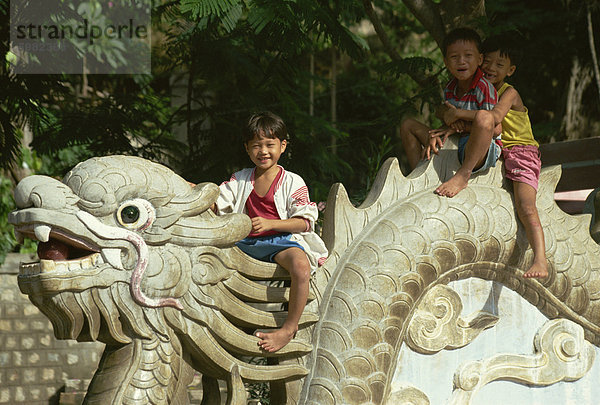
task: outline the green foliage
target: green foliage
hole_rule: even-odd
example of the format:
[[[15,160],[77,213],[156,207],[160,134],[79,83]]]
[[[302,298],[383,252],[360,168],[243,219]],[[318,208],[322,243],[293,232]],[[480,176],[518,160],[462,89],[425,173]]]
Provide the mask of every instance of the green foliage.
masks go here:
[[[432,71],[434,64],[433,60],[429,58],[423,57],[406,57],[399,61],[391,62],[384,67],[384,73],[393,75],[398,77],[402,74],[417,73],[424,71]]]
[[[591,65],[591,56],[588,40],[586,13],[586,2],[567,2],[560,0],[533,0],[525,2],[513,0],[486,1],[488,21],[485,27],[486,34],[511,33],[517,38],[516,44],[520,51],[521,56],[518,61],[515,73],[508,81],[516,87],[528,108],[536,139],[546,142],[553,138],[559,142],[567,134],[561,134],[561,125],[567,103],[566,98],[573,60],[576,56],[584,64]],[[600,113],[600,109],[597,97],[597,89],[583,95],[583,112],[588,119],[596,120]],[[599,25],[598,10],[594,10],[593,18],[597,34]],[[600,37],[596,35],[596,49],[599,45]],[[589,136],[597,135],[590,132]]]
[[[168,70],[176,68],[189,71],[187,94],[180,109],[176,111],[171,122],[185,127],[185,136],[190,149],[180,168],[183,176],[193,181],[224,181],[233,171],[250,164],[240,138],[241,129],[250,113],[268,108],[285,118],[291,137],[289,152],[282,163],[307,178],[315,197],[324,199],[332,182],[350,170],[350,165],[332,154],[329,145],[333,139],[344,140],[349,134],[342,128],[337,128],[329,123],[327,106],[320,107],[321,101],[326,102],[330,83],[320,76],[311,77],[306,70],[310,52],[315,53],[319,70],[328,53],[319,54],[319,49],[328,49],[332,43],[340,45],[342,50],[353,55],[364,55],[366,41],[351,31],[337,17],[336,10],[327,4],[318,4],[313,1],[285,1],[277,2],[258,0],[245,2],[242,16],[234,26],[221,19],[235,2],[199,2],[190,0],[179,10],[201,20],[197,25],[172,24],[174,10],[165,7],[159,10],[159,28],[163,29],[167,39],[165,56],[156,58],[156,65]],[[315,115],[308,115],[308,89],[311,78],[315,83]]]
[[[12,226],[8,224],[7,219],[8,213],[15,209],[15,204],[12,195],[12,184],[9,179],[2,176],[0,176],[0,264],[4,262],[7,252],[10,252],[17,243],[12,230]]]
[[[29,239],[25,239],[24,244],[19,244],[16,239],[13,231],[13,227],[8,222],[8,214],[16,208],[12,192],[13,184],[9,178],[5,176],[0,171],[0,265],[4,262],[7,253],[15,252],[26,253],[34,252],[37,248],[37,243]],[[24,148],[21,155],[23,159],[19,162],[20,166],[25,167],[34,172],[41,168],[41,160],[35,156],[37,155]]]
[[[220,20],[227,32],[231,32],[236,26],[238,21],[242,15],[243,7],[241,0],[181,0],[180,9],[183,14],[190,13],[192,20],[201,20],[204,25],[209,20]]]
[[[46,112],[48,118],[40,128],[32,143],[36,150],[56,160],[62,150],[67,148],[81,160],[95,155],[116,154],[136,155],[155,160],[167,161],[168,157],[173,159],[184,150],[182,144],[174,139],[167,125],[171,109],[168,99],[158,95],[150,88],[143,94],[114,94],[110,96],[85,100],[76,104],[64,104],[48,108]],[[132,81],[122,80],[122,85],[136,90],[137,84]]]
[[[363,156],[367,166],[367,176],[366,189],[370,191],[378,172],[386,158],[390,156],[393,149],[391,143],[391,138],[384,136],[380,144],[375,144],[374,142],[370,141],[368,150],[363,150]]]
[[[441,99],[440,85],[446,82],[444,65],[437,44],[402,2],[373,1],[390,41],[401,58],[392,60],[368,25],[362,1],[266,0],[180,0],[172,2],[158,2],[152,11],[154,43],[151,75],[26,75],[14,76],[4,67],[0,75],[0,166],[17,161],[20,153],[19,131],[26,126],[33,134],[32,146],[45,162],[39,172],[61,177],[76,163],[91,156],[120,153],[141,156],[167,164],[192,182],[211,181],[218,183],[228,178],[230,173],[250,164],[240,139],[241,129],[250,113],[267,108],[283,116],[292,140],[282,164],[306,178],[314,201],[324,201],[333,182],[343,182],[357,203],[372,185],[374,171],[389,155],[405,160],[397,136],[400,121],[407,116],[417,116],[433,126],[441,124],[430,112]],[[582,3],[539,0],[528,2],[500,0],[486,3],[487,21],[478,21],[485,34],[516,30],[523,36],[524,57],[512,79],[527,104],[538,139],[547,141],[559,131],[565,103],[564,95],[573,55],[589,61]],[[6,59],[12,58],[8,50],[8,1],[0,0],[0,45]],[[331,49],[335,49],[337,59],[336,94],[336,123],[331,118]],[[98,13],[95,0],[85,2],[94,18],[110,17],[117,8]],[[585,114],[598,116],[599,103],[585,103]],[[411,78],[422,73],[432,80],[420,86]],[[314,61],[314,75],[308,68],[312,57]],[[108,58],[107,53],[97,53],[97,58]],[[127,0],[115,0],[115,4],[124,5]]]
[[[63,177],[66,173],[78,163],[94,155],[84,146],[75,145],[70,147],[65,147],[52,153],[44,154],[40,157],[42,162],[41,167],[35,171],[39,174],[47,175],[52,177],[59,178]]]

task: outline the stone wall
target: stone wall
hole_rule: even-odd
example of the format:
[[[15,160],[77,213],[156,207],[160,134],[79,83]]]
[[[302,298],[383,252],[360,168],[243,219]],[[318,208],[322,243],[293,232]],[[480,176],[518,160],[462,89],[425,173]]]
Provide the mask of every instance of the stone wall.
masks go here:
[[[100,343],[82,343],[55,339],[50,321],[20,291],[17,284],[18,264],[22,261],[33,261],[32,257],[25,255],[9,254],[6,261],[0,268],[0,404],[73,404],[80,403],[81,391],[86,388],[98,364],[104,345]]]
[[[89,383],[96,369],[104,347],[102,343],[79,342],[72,340],[57,340],[54,336],[51,324],[47,317],[41,313],[19,289],[17,280],[19,263],[37,260],[37,255],[9,254],[5,262],[0,268],[0,404],[55,405],[77,405],[81,404]],[[190,405],[199,405],[202,399],[201,375],[197,374],[189,388]],[[222,382],[222,402],[225,401],[225,387]]]

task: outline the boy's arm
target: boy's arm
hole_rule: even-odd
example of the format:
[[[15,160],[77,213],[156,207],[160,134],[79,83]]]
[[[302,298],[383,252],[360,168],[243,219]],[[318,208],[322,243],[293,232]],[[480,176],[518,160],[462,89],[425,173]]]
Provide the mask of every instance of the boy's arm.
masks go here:
[[[452,125],[453,127],[458,123],[462,123],[462,125],[461,130],[456,132],[464,132],[468,133],[471,132],[472,122],[473,121],[460,120],[458,121]],[[495,126],[493,132],[493,136],[495,137],[499,136],[502,132],[502,126],[501,122],[499,123],[495,122]],[[493,118],[496,120],[496,117]]]
[[[509,110],[514,105],[518,98],[518,92],[513,88],[509,88],[503,94],[499,101],[491,111],[494,117],[494,122],[495,126],[494,131],[494,136],[498,136],[502,131],[501,123]],[[469,110],[459,109],[447,102],[446,102],[444,106],[446,113],[445,117],[450,117],[450,120],[454,120],[452,124],[449,124],[455,129],[456,122],[464,121],[463,132],[470,132],[471,126],[471,122],[473,121],[478,110]]]
[[[509,87],[508,89],[504,91],[498,102],[491,111],[494,117],[494,121],[496,125],[500,124],[512,106],[516,104],[516,102],[519,98],[519,94],[513,87]]]
[[[216,202],[211,207],[215,213],[219,215],[231,213],[233,212],[237,197],[236,194],[238,191],[238,185],[237,180],[234,173],[228,181],[224,182],[219,186],[220,192]]]
[[[306,220],[300,217],[295,217],[283,220],[271,219],[267,219],[260,217],[251,218],[252,222],[252,232],[255,233],[263,232],[271,230],[279,232],[292,233],[298,233],[306,231],[308,226]]]
[[[284,220],[269,220],[257,217],[252,219],[253,225],[253,232],[257,232],[259,227],[262,231],[273,230],[280,232],[300,233],[310,231],[314,229],[314,224],[318,217],[318,210],[315,203],[311,202],[309,196],[308,189],[302,178],[297,175],[289,174],[290,177],[286,180],[283,186],[286,190],[285,195],[285,208],[288,218]],[[257,228],[255,230],[255,222]]]
[[[315,228],[315,222],[317,221],[319,214],[316,204],[310,200],[309,191],[303,179],[297,175],[291,175],[291,180],[288,184],[289,188],[287,188],[286,207],[287,217],[291,219],[301,219],[304,223],[304,227],[299,227],[301,232],[313,231]]]
[[[459,109],[447,101],[439,107],[436,111],[436,116],[442,120],[443,120],[445,124],[449,126],[458,120],[473,121],[475,116],[476,110],[469,110]]]

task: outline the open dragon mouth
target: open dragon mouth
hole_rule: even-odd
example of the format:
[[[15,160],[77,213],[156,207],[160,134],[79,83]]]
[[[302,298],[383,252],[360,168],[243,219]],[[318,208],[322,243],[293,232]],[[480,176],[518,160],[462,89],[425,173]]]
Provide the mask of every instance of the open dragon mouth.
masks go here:
[[[34,275],[40,273],[54,272],[59,271],[66,272],[89,269],[93,268],[102,262],[100,253],[83,242],[75,239],[58,230],[51,229],[48,225],[37,225],[33,227],[22,228],[17,231],[24,237],[28,237],[39,242],[37,252],[40,261],[31,263],[22,263],[20,267],[20,275]]]
[[[80,259],[93,253],[95,253],[91,251],[73,246],[72,246],[57,239],[50,238],[48,242],[39,242],[37,251],[38,257],[42,260],[64,261],[68,261],[76,259]]]

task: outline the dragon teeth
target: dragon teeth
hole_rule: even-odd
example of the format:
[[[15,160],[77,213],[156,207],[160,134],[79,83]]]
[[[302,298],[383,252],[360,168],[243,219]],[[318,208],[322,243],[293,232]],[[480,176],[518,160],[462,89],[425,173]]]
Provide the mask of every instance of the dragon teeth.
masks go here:
[[[60,261],[47,260],[43,259],[35,263],[22,263],[20,267],[20,274],[29,276],[43,273],[60,272],[64,273],[72,271],[83,270],[90,269],[99,264],[103,264],[102,259],[99,253],[95,253],[78,260]]]
[[[39,261],[34,263],[21,263],[20,268],[20,274],[23,275],[29,275],[36,274],[40,272],[40,265]]]
[[[51,229],[49,226],[45,225],[35,225],[34,230],[34,232],[36,239],[42,242],[48,242]]]
[[[88,268],[92,267],[94,263],[93,262],[92,258],[90,258],[89,256],[84,258],[80,261],[81,268]]]
[[[40,260],[40,264],[39,269],[40,273],[46,273],[58,270],[62,270],[61,269],[60,267],[64,267],[65,266],[57,266],[58,263],[54,261],[50,260]]]
[[[113,267],[120,270],[124,270],[121,260],[121,253],[120,249],[116,248],[104,248],[101,252],[106,262],[107,262]]]
[[[66,262],[69,271],[78,270],[82,268],[82,261],[68,261]],[[63,262],[58,262],[59,264]]]

